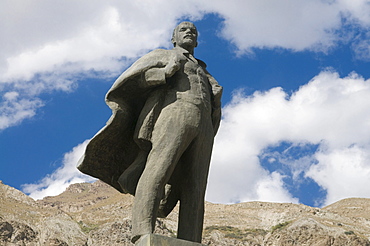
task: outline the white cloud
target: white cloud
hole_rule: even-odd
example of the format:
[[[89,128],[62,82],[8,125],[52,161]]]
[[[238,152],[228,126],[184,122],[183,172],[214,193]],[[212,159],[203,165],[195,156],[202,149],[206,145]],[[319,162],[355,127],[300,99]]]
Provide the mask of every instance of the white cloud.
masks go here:
[[[0,26],[3,30],[0,40],[1,81],[11,81],[18,78],[29,80],[36,73],[55,70],[68,63],[76,63],[75,71],[90,69],[116,71],[123,66],[116,62],[120,57],[133,58],[148,50],[161,46],[169,47],[169,35],[177,20],[185,16],[195,19],[200,18],[206,13],[214,12],[224,18],[224,25],[221,31],[224,37],[234,42],[240,50],[247,50],[253,47],[280,47],[295,50],[309,49],[319,45],[325,49],[335,44],[339,37],[334,33],[342,27],[341,16],[345,16],[362,27],[367,27],[370,22],[368,1],[337,1],[333,2],[320,0],[308,1],[301,0],[251,1],[232,0],[228,2],[222,1],[204,1],[200,3],[192,0],[179,2],[165,1],[91,1],[87,2],[63,1],[34,1],[32,4],[7,0],[7,8],[0,10],[1,15]]]
[[[279,47],[296,51],[308,50],[323,51],[325,52],[340,42],[346,42],[352,38],[354,25],[357,31],[361,30],[366,31],[370,24],[370,7],[367,0],[341,0],[333,1],[314,0],[310,1],[300,0],[280,0],[274,1],[262,0],[258,1],[248,0],[232,0],[230,1],[204,1],[204,9],[211,9],[217,13],[225,19],[221,35],[235,44],[241,53],[250,52],[252,48],[274,48]]]
[[[51,174],[47,176],[40,181],[35,184],[26,184],[22,185],[22,190],[26,193],[31,197],[35,199],[41,199],[46,196],[54,196],[59,194],[63,192],[70,185],[75,183],[90,182],[96,179],[89,176],[83,174],[76,168],[78,161],[84,153],[86,146],[89,140],[87,140],[73,148],[72,150],[64,155],[63,162],[62,166],[55,171]]]
[[[345,197],[352,196],[370,197],[370,192],[364,188],[370,186],[368,175],[370,171],[370,100],[370,80],[366,80],[355,73],[341,79],[338,74],[332,71],[323,71],[289,97],[281,88],[274,88],[265,92],[256,92],[250,96],[246,96],[241,93],[235,95],[232,102],[224,107],[223,112],[224,117],[216,140],[211,168],[207,199],[216,202],[229,202],[265,199],[269,196],[272,201],[294,201],[295,199],[283,185],[284,177],[263,169],[258,158],[261,154],[265,154],[268,146],[276,146],[284,141],[299,145],[318,145],[317,151],[297,160],[285,160],[283,164],[290,166],[295,179],[301,173],[311,178],[327,191],[326,203]],[[274,196],[266,195],[268,191],[274,191],[270,188],[275,186]],[[256,187],[263,193],[256,194]]]
[[[227,1],[213,0],[197,1],[193,0],[173,1],[153,1],[149,0],[131,1],[118,1],[114,0],[104,1],[46,1],[37,0],[32,2],[4,0],[3,5],[7,7],[0,10],[0,84],[7,84],[6,91],[16,91],[20,93],[19,100],[39,101],[37,94],[57,90],[69,91],[77,85],[80,79],[98,75],[103,77],[116,75],[134,59],[152,49],[159,47],[171,47],[170,40],[171,31],[180,18],[200,19],[207,13],[215,13],[225,20],[219,31],[221,36],[234,43],[240,53],[249,52],[254,48],[274,48],[279,47],[295,51],[308,50],[317,50],[326,51],[342,40],[351,41],[352,32],[342,30],[353,25],[360,31],[367,30],[370,24],[370,7],[367,0],[342,0],[332,1],[314,0],[310,1],[300,0],[281,0],[271,1],[233,0]],[[369,44],[365,38],[356,38],[353,45],[359,58],[364,59],[369,55]],[[7,127],[18,123],[27,117],[10,118],[4,113],[3,118],[11,123]],[[342,17],[347,18],[343,23]],[[13,111],[17,110],[14,106]]]
[[[79,80],[97,76],[103,77],[115,76],[135,58],[152,49],[162,46],[169,47],[171,31],[179,17],[186,15],[193,19],[201,16],[195,5],[188,3],[181,4],[163,1],[70,1],[33,1],[32,4],[24,1],[5,1],[4,6],[0,11],[0,28],[2,32],[0,36],[0,86],[7,92],[15,91],[19,94],[18,98],[10,104],[6,100],[1,103],[13,114],[8,114],[3,109],[1,115],[2,129],[20,123],[23,119],[31,117],[37,112],[37,108],[42,106],[42,102],[38,97],[39,93],[52,92],[56,90],[68,91],[77,86]],[[18,104],[24,105],[26,101],[35,102],[31,110],[28,105],[28,115]],[[16,117],[12,115],[25,115]]]
[[[368,0],[338,0],[334,3],[339,5],[341,10],[347,17],[351,19],[351,21],[358,23],[360,25],[366,26],[370,25],[370,5]]]
[[[19,101],[19,93],[15,91],[9,91],[4,94],[0,103],[0,130],[6,129],[10,126],[14,125],[27,118],[33,117],[36,113],[37,108],[38,108],[44,104],[37,98],[26,99],[28,98],[21,98]]]
[[[292,196],[287,190],[284,186],[283,176],[277,172],[273,172],[269,175],[267,175],[258,181],[256,185],[256,189],[257,199],[254,200],[256,200],[270,202],[289,202],[298,203],[298,199],[296,198],[292,198]]]
[[[136,57],[151,49],[161,46],[169,46],[171,30],[179,17],[186,15],[196,18],[200,15],[196,7],[189,4],[181,5],[166,2],[150,1],[78,1],[51,1],[47,2],[41,1],[36,1],[31,5],[17,5],[8,0],[8,4],[13,8],[2,11],[5,17],[0,21],[0,25],[6,27],[2,35],[0,53],[5,54],[1,57],[2,71],[0,80],[4,82],[10,82],[17,79],[26,80],[32,79],[34,74],[63,69],[63,65],[73,63],[73,69],[65,72],[78,72],[93,69],[99,71],[111,71],[117,73],[122,67],[121,57],[130,58]]]
[[[226,2],[222,1],[211,2],[213,8],[225,18],[224,28],[221,33],[223,37],[233,42],[241,52],[248,51],[253,47],[262,48],[270,48],[281,47],[298,51],[306,49],[316,49],[325,51],[337,41],[334,31],[341,28],[340,10],[338,4],[329,4],[326,2],[318,0],[311,1],[297,0],[288,0],[270,1],[266,0],[258,1],[249,0],[245,1],[235,0]]]
[[[316,46],[320,46],[325,49],[335,44],[339,37],[334,33],[342,27],[341,17],[345,16],[351,23],[355,23],[360,27],[366,28],[370,23],[369,6],[366,0],[352,1],[348,0],[328,1],[317,0],[309,1],[301,0],[251,1],[232,0],[227,2],[210,0],[200,2],[192,0],[178,2],[168,1],[98,1],[35,1],[31,2],[5,0],[6,8],[0,9],[0,25],[2,32],[0,39],[0,61],[1,81],[11,81],[17,78],[30,79],[36,73],[54,70],[67,63],[76,63],[75,70],[91,69],[116,71],[123,66],[116,63],[119,57],[136,57],[146,51],[161,46],[169,46],[169,34],[179,18],[188,17],[199,20],[206,13],[217,13],[224,19],[224,25],[221,31],[224,37],[234,42],[240,50],[247,50],[253,47],[279,47],[297,50],[309,49]],[[107,60],[112,60],[106,65]]]
[[[328,205],[341,199],[352,197],[370,197],[369,187],[370,183],[369,179],[370,175],[370,156],[369,145],[363,146],[354,145],[346,148],[336,149],[329,151],[316,153],[315,157],[317,158],[318,164],[311,166],[306,175],[314,180],[322,187],[327,190],[328,194],[325,200],[321,204]]]

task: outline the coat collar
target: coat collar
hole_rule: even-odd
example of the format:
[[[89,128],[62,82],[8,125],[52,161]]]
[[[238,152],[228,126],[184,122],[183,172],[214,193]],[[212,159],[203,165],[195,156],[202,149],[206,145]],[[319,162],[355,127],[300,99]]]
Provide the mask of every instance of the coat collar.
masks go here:
[[[190,52],[185,49],[181,47],[176,46],[176,47],[173,48],[174,51],[178,53],[180,53],[184,55],[189,59],[196,63],[198,63],[199,60],[195,58],[191,53],[190,55]]]

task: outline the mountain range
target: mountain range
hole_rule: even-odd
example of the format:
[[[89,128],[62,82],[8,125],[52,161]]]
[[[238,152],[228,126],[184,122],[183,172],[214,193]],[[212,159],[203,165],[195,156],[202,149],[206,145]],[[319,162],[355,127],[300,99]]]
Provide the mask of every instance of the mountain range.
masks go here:
[[[37,246],[41,245],[56,246],[99,246],[130,245],[131,223],[131,209],[134,198],[130,195],[122,194],[103,182],[72,184],[60,195],[36,201],[15,188],[3,184],[0,180],[0,245],[11,246]],[[300,204],[257,202],[259,201],[234,204],[215,204],[207,202],[206,207],[203,237],[202,243],[208,245],[286,246],[345,246],[349,245],[358,246],[370,246],[370,199],[360,198],[348,198],[322,208],[311,207]],[[178,207],[165,219],[158,219],[155,233],[171,237],[176,237]]]

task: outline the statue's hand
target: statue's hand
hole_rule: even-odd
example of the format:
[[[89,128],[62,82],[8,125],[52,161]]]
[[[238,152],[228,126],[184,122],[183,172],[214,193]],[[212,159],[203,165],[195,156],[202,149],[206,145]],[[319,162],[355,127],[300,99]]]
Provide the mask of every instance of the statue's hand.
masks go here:
[[[164,67],[165,73],[166,78],[172,77],[180,68],[181,67],[181,63],[177,61],[173,60],[172,60]]]

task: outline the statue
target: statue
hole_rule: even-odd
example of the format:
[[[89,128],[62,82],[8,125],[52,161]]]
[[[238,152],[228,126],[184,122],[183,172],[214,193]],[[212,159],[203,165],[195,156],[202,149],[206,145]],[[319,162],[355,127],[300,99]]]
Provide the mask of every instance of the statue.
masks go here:
[[[140,58],[118,78],[106,95],[106,102],[112,110],[112,115],[105,127],[96,134],[87,146],[85,154],[80,160],[78,168],[81,172],[91,175],[109,184],[121,192],[134,195],[132,222],[133,243],[143,235],[153,233],[157,217],[166,217],[180,200],[180,206],[177,237],[188,241],[201,242],[204,213],[204,198],[214,137],[218,129],[221,116],[221,100],[222,88],[212,76],[207,72],[205,63],[193,57],[198,35],[196,27],[190,22],[182,22],[174,29],[172,41],[175,47],[171,50],[157,49]]]

